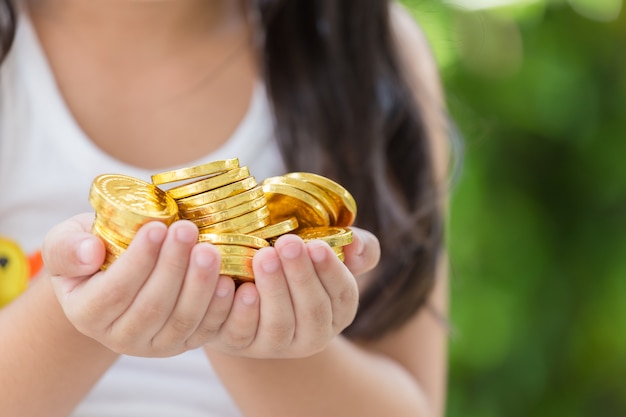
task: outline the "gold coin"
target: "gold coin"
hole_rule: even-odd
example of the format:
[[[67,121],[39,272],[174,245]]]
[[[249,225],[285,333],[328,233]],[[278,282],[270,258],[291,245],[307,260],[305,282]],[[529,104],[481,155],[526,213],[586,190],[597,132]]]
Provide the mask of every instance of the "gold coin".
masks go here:
[[[225,233],[238,231],[241,227],[249,225],[249,224],[260,220],[269,219],[269,209],[265,205],[260,208],[251,212],[239,216],[231,219],[209,225],[209,226],[199,228],[200,233]]]
[[[207,242],[212,244],[235,245],[244,246],[258,249],[269,246],[269,244],[266,240],[250,235],[238,233],[200,233],[198,237],[198,242]]]
[[[250,174],[248,167],[240,167],[204,178],[179,186],[169,189],[166,191],[173,199],[179,199],[191,196],[223,186],[247,178]]]
[[[266,239],[274,238],[287,233],[296,229],[297,229],[298,225],[297,219],[295,217],[291,217],[280,222],[268,225],[263,228],[249,233],[250,234],[261,238]]]
[[[328,226],[330,221],[329,214],[322,204],[315,198],[304,191],[285,184],[271,183],[271,182],[262,184],[267,200],[267,205],[270,210],[270,223],[277,223],[288,218],[296,217],[300,228],[309,227]]]
[[[214,174],[239,167],[239,161],[237,157],[232,159],[222,160],[212,162],[205,164],[189,167],[179,169],[156,174],[151,176],[152,182],[154,185],[158,185],[168,183]]]
[[[252,268],[253,257],[249,256],[230,254],[226,254],[221,257],[221,265],[239,265],[246,266]]]
[[[251,201],[220,212],[212,213],[200,218],[196,218],[192,220],[199,228],[205,227],[219,222],[235,218],[244,214],[248,213],[266,206],[266,200],[264,194],[260,197]]]
[[[107,220],[102,218],[96,212],[96,217],[92,228],[100,229],[99,230],[106,238],[110,238],[125,245],[129,245],[136,233],[134,230],[121,227]]]
[[[294,176],[284,175],[283,176],[279,176],[267,178],[263,181],[263,184],[271,183],[276,184],[284,184],[301,190],[311,195],[320,202],[328,213],[329,217],[329,224],[334,224],[337,220],[339,209],[336,202],[325,190],[314,184]]]
[[[227,264],[221,264],[220,269],[220,274],[227,275],[245,282],[254,282],[254,273],[252,268],[245,265]]]
[[[345,261],[345,252],[344,254],[343,250],[338,250],[340,251],[335,250],[335,252],[338,258],[343,262]]]
[[[136,221],[131,218],[127,218],[127,215],[123,213],[117,213],[112,216],[107,216],[101,211],[96,213],[96,215],[101,218],[101,222],[109,228],[114,229],[122,235],[125,235],[129,237],[133,237],[142,226],[147,223],[154,220],[147,218],[140,222]]]
[[[211,203],[201,205],[188,210],[182,209],[178,210],[181,217],[193,221],[194,219],[204,217],[211,214],[231,209],[232,208],[252,201],[260,197],[264,197],[263,189],[258,185],[251,189]]]
[[[154,185],[129,176],[113,174],[104,174],[95,178],[92,184],[90,192],[90,201],[96,210],[101,212],[105,217],[110,214],[123,212],[126,219],[142,223],[147,219],[161,221],[168,225],[172,223],[177,214],[178,210],[175,200]],[[102,207],[110,207],[110,211],[103,210]]]
[[[249,177],[225,186],[188,197],[183,198],[175,201],[182,210],[189,210],[199,206],[214,202],[243,192],[255,187],[257,183],[254,177]]]
[[[262,228],[267,226],[270,223],[269,216],[258,220],[256,220],[250,223],[240,227],[235,231],[238,233],[249,234]]]
[[[221,255],[235,255],[253,257],[256,253],[259,250],[257,249],[246,246],[234,245],[218,244],[213,245],[217,248]]]
[[[116,256],[120,256],[127,248],[126,244],[117,240],[113,237],[107,234],[106,230],[101,229],[95,222],[92,226],[92,233],[102,239],[105,246],[106,252],[112,255]]]
[[[327,242],[332,247],[339,247],[349,245],[353,240],[353,236],[352,232],[349,228],[339,227],[313,227],[302,229],[297,231],[296,234],[302,238],[305,242],[318,239]]]
[[[286,176],[303,180],[316,185],[327,192],[335,202],[338,208],[338,214],[337,221],[332,225],[337,226],[346,227],[352,225],[356,217],[357,209],[356,202],[350,192],[338,183],[326,177],[317,174],[305,172],[293,172],[286,174]]]

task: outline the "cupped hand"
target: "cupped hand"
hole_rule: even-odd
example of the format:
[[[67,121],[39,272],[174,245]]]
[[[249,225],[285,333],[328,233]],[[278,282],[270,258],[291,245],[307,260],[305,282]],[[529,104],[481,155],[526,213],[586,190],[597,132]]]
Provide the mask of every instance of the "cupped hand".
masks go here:
[[[214,329],[226,320],[231,310],[235,289],[232,279],[219,276],[219,254],[215,247],[205,243],[197,244],[197,227],[188,221],[177,221],[168,228],[160,222],[148,223],[141,228],[126,251],[105,271],[99,271],[105,256],[104,243],[90,232],[94,215],[83,214],[75,217],[53,228],[46,237],[43,248],[44,263],[51,276],[56,295],[68,319],[78,330],[116,352],[132,355],[153,357],[170,356],[202,345],[215,335]]]
[[[280,237],[273,247],[263,248],[254,257],[255,283],[244,283],[237,290],[231,312],[207,347],[223,353],[259,358],[290,358],[310,356],[324,349],[330,341],[351,323],[355,316],[358,307],[359,291],[355,276],[371,270],[378,262],[380,251],[378,240],[371,233],[354,228],[354,243],[344,248],[346,256],[345,263],[341,262],[333,251],[324,241],[317,240],[306,243],[296,236],[289,234]]]

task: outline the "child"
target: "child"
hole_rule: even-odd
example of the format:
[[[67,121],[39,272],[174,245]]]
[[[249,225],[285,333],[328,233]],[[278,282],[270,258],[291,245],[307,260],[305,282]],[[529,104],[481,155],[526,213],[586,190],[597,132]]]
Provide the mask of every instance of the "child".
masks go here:
[[[443,230],[447,148],[443,100],[435,65],[423,36],[405,10],[389,1],[183,0],[0,0],[1,49],[0,95],[0,236],[17,244],[29,259],[41,254],[45,264],[24,293],[0,310],[0,402],[5,416],[273,416],[443,416],[445,400],[446,330],[439,317],[446,314],[447,296]],[[282,236],[274,246],[260,250],[254,257],[255,282],[236,287],[231,277],[219,275],[219,252],[209,243],[197,243],[198,227],[185,219],[168,226],[154,221],[142,227],[125,253],[105,271],[99,271],[106,255],[102,241],[92,234],[93,208],[88,205],[89,186],[97,174],[120,173],[148,181],[153,173],[235,157],[259,180],[291,171],[314,172],[336,180],[354,195],[358,208],[353,243],[345,248],[344,264],[322,240],[305,243],[292,233]]]

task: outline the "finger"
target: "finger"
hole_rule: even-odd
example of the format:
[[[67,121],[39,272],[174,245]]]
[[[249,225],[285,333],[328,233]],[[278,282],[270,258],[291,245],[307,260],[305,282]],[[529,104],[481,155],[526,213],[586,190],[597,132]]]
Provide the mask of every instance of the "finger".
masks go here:
[[[264,347],[266,354],[270,356],[280,354],[283,349],[291,345],[295,334],[295,314],[288,285],[284,274],[279,256],[274,248],[263,248],[253,257],[253,262],[255,277],[255,283],[261,300],[259,329],[254,341],[255,345]]]
[[[183,284],[189,262],[191,251],[197,241],[197,228],[193,223],[184,220],[175,222],[169,227],[166,237],[160,250],[156,265],[128,309],[114,322],[111,330],[114,335],[117,331],[129,339],[144,339],[154,337],[163,326],[172,312]]]
[[[240,285],[236,291],[231,310],[226,320],[221,327],[219,332],[220,340],[228,350],[237,352],[247,348],[252,342],[256,336],[259,320],[259,296],[256,288],[253,283],[247,282]]]
[[[214,342],[221,328],[228,317],[234,300],[235,286],[233,279],[226,276],[219,276],[216,287],[207,310],[199,326],[187,341],[187,346],[200,346],[209,342]]]
[[[45,268],[54,276],[65,276],[74,277],[90,275],[96,272],[104,262],[105,250],[103,242],[90,232],[94,217],[93,213],[85,213],[76,216],[54,227],[47,233],[42,246],[42,255]]]
[[[353,227],[351,229],[353,233],[353,242],[343,248],[345,256],[345,264],[355,276],[362,274],[371,270],[378,264],[380,257],[380,244],[375,235],[368,231]]]
[[[207,311],[217,285],[219,276],[220,256],[216,248],[211,245],[202,243],[197,245],[192,249],[189,266],[178,300],[172,313],[163,327],[155,337],[153,343],[157,345],[170,345],[183,342],[187,343],[187,348],[194,348],[200,345],[189,346],[188,339],[200,324]]]
[[[332,315],[330,300],[316,273],[303,241],[295,235],[288,234],[280,237],[276,242],[274,246],[280,256],[282,267],[289,288],[295,315],[296,327],[294,342],[311,346],[317,345],[320,341],[326,341],[327,336],[331,329]]]
[[[164,238],[168,228],[161,222],[152,222],[143,226],[138,232],[126,251],[103,272],[96,274],[76,289],[81,293],[76,295],[77,302],[72,304],[76,310],[77,320],[82,321],[96,322],[107,329],[116,319],[122,315],[133,301],[154,267]]]
[[[312,241],[307,244],[307,249],[310,257],[313,262],[316,273],[330,298],[332,314],[332,321],[333,331],[337,334],[347,327],[354,319],[358,305],[359,294],[358,287],[353,275],[348,269],[337,257],[328,244],[321,241]]]

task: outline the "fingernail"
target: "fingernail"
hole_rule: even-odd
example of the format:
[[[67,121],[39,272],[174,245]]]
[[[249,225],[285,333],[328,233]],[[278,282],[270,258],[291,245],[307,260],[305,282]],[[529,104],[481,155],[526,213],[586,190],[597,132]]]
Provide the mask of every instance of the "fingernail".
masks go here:
[[[151,242],[156,243],[160,243],[162,242],[164,238],[166,233],[166,229],[161,227],[153,227],[148,233],[148,237]]]
[[[280,264],[277,258],[273,256],[269,257],[261,262],[261,267],[265,273],[273,273],[277,272],[280,266]]]
[[[309,252],[311,258],[314,263],[319,263],[323,262],[326,258],[326,251],[324,247],[322,245],[318,244],[312,244],[311,243]]]
[[[212,266],[215,260],[213,256],[205,250],[198,250],[194,258],[197,265],[202,268],[208,268]]]
[[[229,295],[231,287],[221,280],[218,283],[215,293],[217,297],[223,298],[227,297]]]
[[[242,296],[242,301],[244,304],[249,306],[255,304],[257,298],[255,294],[248,293],[244,293]]]
[[[297,242],[291,242],[281,247],[280,254],[286,258],[291,259],[297,258],[300,254],[301,247],[299,243]]]
[[[176,231],[175,236],[178,241],[182,243],[193,243],[197,241],[197,236],[195,232],[191,229],[186,227],[179,227]]]
[[[94,242],[91,238],[87,238],[80,242],[78,248],[77,253],[79,261],[83,264],[89,264],[93,262],[94,256]]]

